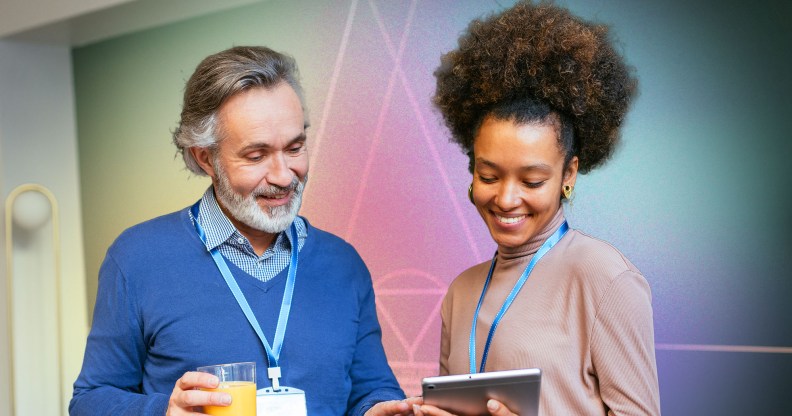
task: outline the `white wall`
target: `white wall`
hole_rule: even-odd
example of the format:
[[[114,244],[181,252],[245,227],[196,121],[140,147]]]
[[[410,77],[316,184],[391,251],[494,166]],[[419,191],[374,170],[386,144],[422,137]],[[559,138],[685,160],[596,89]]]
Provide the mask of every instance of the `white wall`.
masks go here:
[[[79,372],[88,327],[86,314],[84,265],[78,171],[74,100],[70,48],[65,46],[50,46],[2,40],[0,44],[0,150],[0,194],[4,200],[13,189],[24,183],[37,183],[49,189],[58,201],[60,217],[62,290],[60,320],[63,330],[61,339],[64,371],[63,393],[67,400],[71,395],[71,385]],[[6,330],[6,310],[5,267],[3,267],[3,294],[0,304],[2,320],[0,338],[0,414],[9,415],[8,346],[9,342]],[[49,413],[23,413],[18,410],[43,400],[21,386],[16,386],[17,415]],[[21,290],[27,293],[43,289],[32,285],[36,282],[17,276],[14,280],[14,292]],[[14,326],[16,331],[23,331],[36,323],[26,321],[29,317],[15,313]],[[54,340],[42,339],[37,342],[53,344]],[[56,322],[41,324],[51,326]],[[48,291],[42,290],[43,297]]]
[[[0,0],[0,38],[5,37],[20,41],[29,41],[52,44],[79,46],[109,38],[171,23],[177,21],[226,9],[266,0],[75,0],[66,1],[37,0]]]
[[[0,36],[6,35],[70,18],[97,10],[128,2],[132,0],[76,0],[62,1],[40,0],[3,0],[0,4]]]

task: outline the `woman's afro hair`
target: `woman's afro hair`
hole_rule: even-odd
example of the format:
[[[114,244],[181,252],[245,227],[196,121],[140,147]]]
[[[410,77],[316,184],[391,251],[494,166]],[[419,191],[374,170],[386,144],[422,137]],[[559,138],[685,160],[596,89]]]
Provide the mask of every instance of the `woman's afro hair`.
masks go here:
[[[585,22],[565,9],[545,2],[536,5],[528,1],[521,1],[513,7],[483,19],[474,20],[460,38],[458,48],[444,55],[436,72],[437,86],[433,101],[441,113],[456,142],[472,156],[473,141],[480,123],[493,106],[509,101],[532,100],[543,102],[566,117],[573,124],[575,139],[574,152],[579,157],[579,172],[585,173],[605,162],[612,154],[619,139],[619,129],[637,89],[637,81],[631,74],[631,70],[612,46],[606,26]]]

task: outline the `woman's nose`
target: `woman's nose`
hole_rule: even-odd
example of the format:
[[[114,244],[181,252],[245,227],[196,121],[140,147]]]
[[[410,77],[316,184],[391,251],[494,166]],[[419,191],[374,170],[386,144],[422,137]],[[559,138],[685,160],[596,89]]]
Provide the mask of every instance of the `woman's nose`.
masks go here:
[[[519,206],[521,202],[521,193],[519,185],[509,182],[504,182],[499,189],[495,201],[496,205],[503,211],[509,211]]]

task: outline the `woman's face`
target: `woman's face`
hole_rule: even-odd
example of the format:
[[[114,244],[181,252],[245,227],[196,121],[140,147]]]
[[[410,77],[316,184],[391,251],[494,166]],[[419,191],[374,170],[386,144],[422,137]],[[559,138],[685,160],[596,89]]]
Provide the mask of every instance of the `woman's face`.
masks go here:
[[[559,208],[563,184],[574,186],[579,161],[574,157],[564,172],[564,155],[559,145],[557,129],[553,125],[531,124],[521,124],[487,117],[483,122],[474,143],[473,201],[496,243],[502,247],[516,247],[526,243],[546,226]]]

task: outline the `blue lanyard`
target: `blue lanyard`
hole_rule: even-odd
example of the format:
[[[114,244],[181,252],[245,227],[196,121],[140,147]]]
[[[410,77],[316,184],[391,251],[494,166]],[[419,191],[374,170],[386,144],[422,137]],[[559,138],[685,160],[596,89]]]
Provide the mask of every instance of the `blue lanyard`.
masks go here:
[[[532,270],[536,264],[565,234],[570,228],[565,220],[554,233],[546,240],[533,257],[511,291],[504,303],[495,317],[492,324],[488,335],[483,353],[482,360],[479,372],[484,372],[489,349],[496,329],[503,316],[511,305],[519,291],[527,280]],[[469,350],[470,374],[476,373],[476,346],[475,344],[477,319],[496,264],[497,256],[497,251],[494,256],[479,300],[473,318],[469,344]]]
[[[281,375],[279,364],[279,358],[282,348],[293,296],[298,260],[298,238],[295,223],[291,224],[290,231],[292,244],[291,255],[287,279],[278,319],[274,341],[271,348],[250,306],[217,247],[209,251],[214,261],[237,302],[265,348],[268,358],[268,376],[272,381],[273,391],[280,391],[279,379]],[[194,219],[195,227],[202,242],[206,245],[206,234],[198,222],[200,200],[191,209]]]

